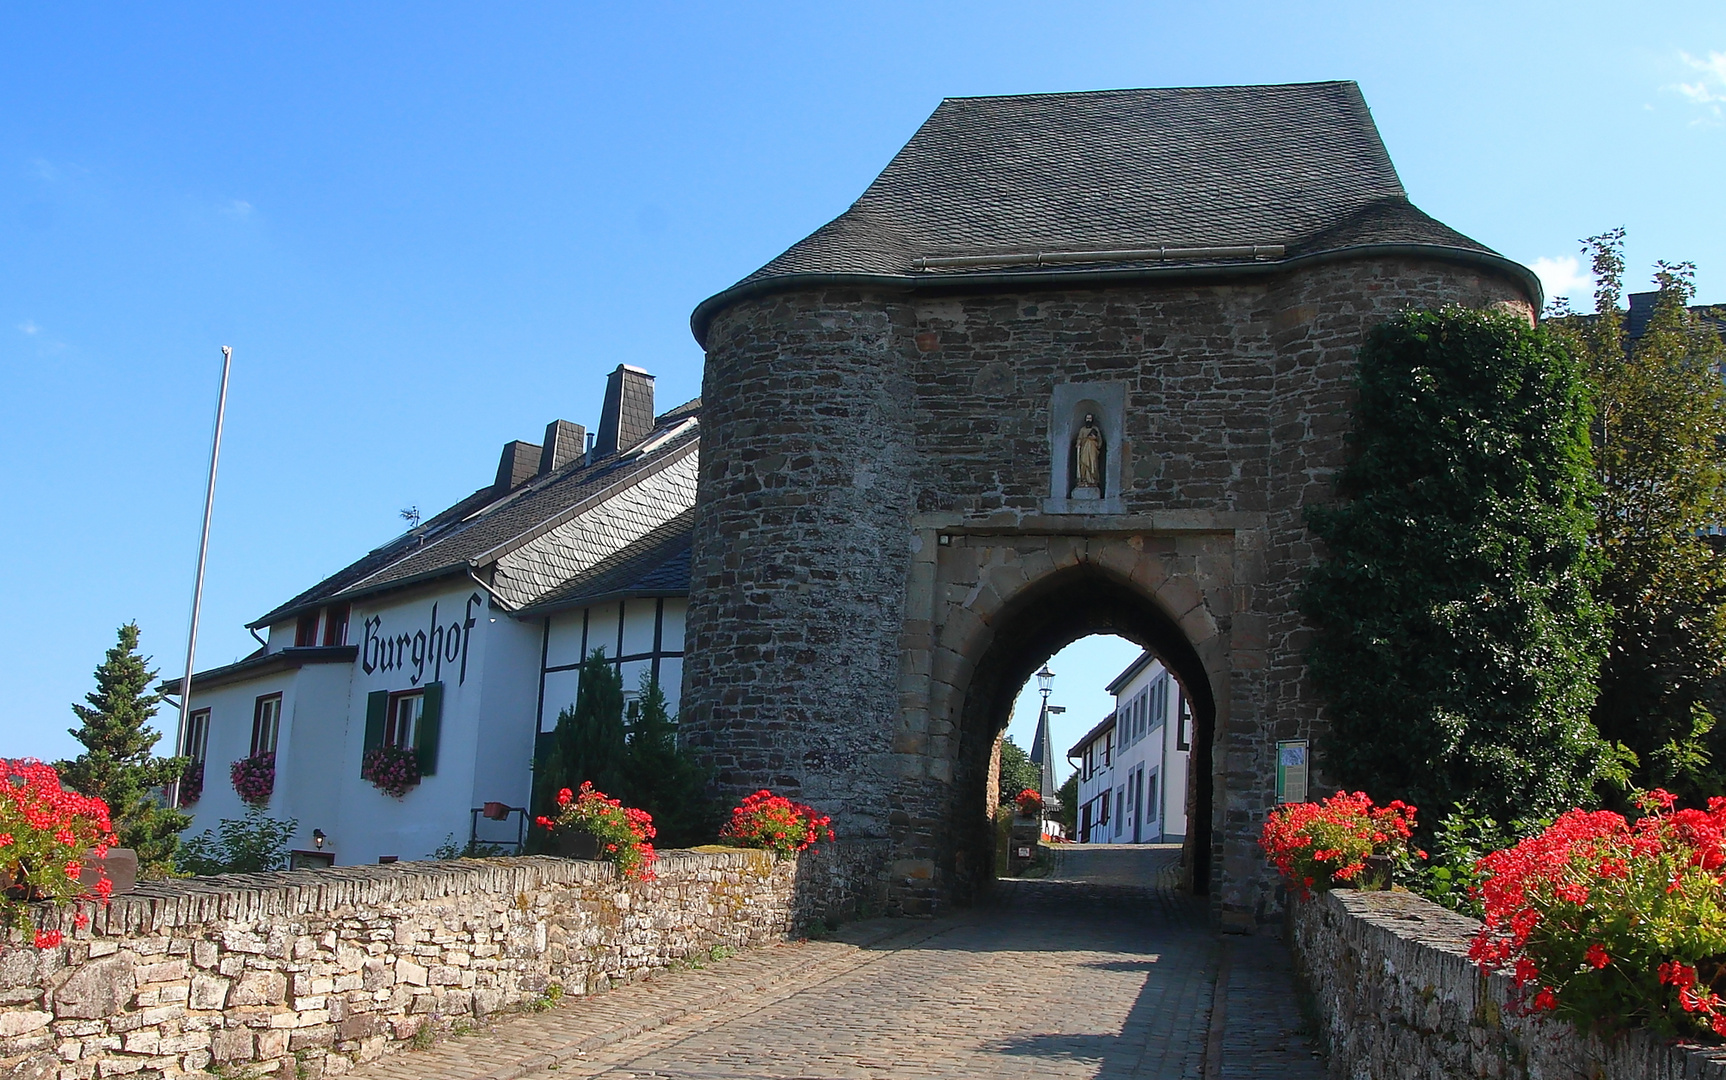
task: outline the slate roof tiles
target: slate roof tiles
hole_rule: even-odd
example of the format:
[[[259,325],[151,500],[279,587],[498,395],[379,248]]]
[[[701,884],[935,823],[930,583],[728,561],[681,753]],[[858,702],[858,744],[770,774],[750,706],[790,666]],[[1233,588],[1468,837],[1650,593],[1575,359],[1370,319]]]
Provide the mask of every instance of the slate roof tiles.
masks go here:
[[[491,484],[250,623],[261,628],[323,604],[481,567],[500,571],[493,587],[508,601],[521,606],[562,585],[571,576],[693,505],[695,466],[699,435],[697,399],[658,417],[651,435],[633,450],[586,465],[580,458],[499,498]]]
[[[1424,214],[1410,203],[1356,83],[1340,81],[1286,85],[1146,89],[945,99],[851,208],[734,286],[700,305],[692,321],[699,339],[712,315],[735,297],[815,278],[892,278],[914,287],[959,278],[1065,275],[1292,259],[1366,246],[1417,245],[1481,259],[1523,277],[1539,300],[1537,278],[1480,244]],[[1228,247],[1239,245],[1281,245],[1275,255],[1093,262],[1063,260],[1058,266],[930,268],[918,260],[958,256],[1115,251],[1123,249]]]

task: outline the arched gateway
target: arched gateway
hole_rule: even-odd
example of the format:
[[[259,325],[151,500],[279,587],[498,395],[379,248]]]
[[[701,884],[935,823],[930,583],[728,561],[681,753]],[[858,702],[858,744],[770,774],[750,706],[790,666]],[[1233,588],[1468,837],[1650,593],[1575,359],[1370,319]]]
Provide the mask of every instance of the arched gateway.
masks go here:
[[[1254,841],[1274,794],[1274,744],[1315,735],[1321,713],[1301,660],[1307,632],[1293,596],[1316,551],[1301,509],[1330,496],[1330,477],[1344,457],[1354,353],[1367,329],[1407,306],[1508,305],[1531,316],[1541,297],[1531,273],[1428,217],[1409,203],[1354,84],[1327,84],[947,99],[849,211],[695,312],[693,329],[708,350],[683,723],[731,794],[767,785],[832,811],[849,853],[897,912],[928,913],[969,897],[990,874],[989,757],[1019,685],[1053,651],[1088,632],[1115,632],[1150,648],[1177,674],[1196,710],[1190,871],[1224,923],[1249,925],[1275,915],[1275,897]]]

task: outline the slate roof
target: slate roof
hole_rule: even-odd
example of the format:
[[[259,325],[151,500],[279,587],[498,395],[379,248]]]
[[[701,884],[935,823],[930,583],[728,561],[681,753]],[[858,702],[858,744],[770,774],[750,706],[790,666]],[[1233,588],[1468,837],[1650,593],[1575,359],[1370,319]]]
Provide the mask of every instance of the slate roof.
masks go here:
[[[1423,213],[1410,203],[1356,83],[1340,81],[1286,85],[1146,89],[945,99],[850,209],[754,273],[698,307],[692,321],[698,339],[714,313],[742,296],[822,280],[895,279],[913,287],[983,279],[1058,280],[1089,275],[1276,267],[1292,261],[1366,248],[1415,246],[1489,264],[1524,279],[1537,306],[1543,296],[1534,274]],[[1123,250],[1241,247],[1282,248],[1253,255],[1183,255],[1167,258],[1123,258]],[[1041,253],[1061,256],[1045,264],[932,266],[922,260]],[[1115,253],[1110,258],[1086,260],[1084,254]]]
[[[581,457],[500,497],[491,484],[248,624],[252,628],[270,625],[326,603],[496,565],[580,518],[589,530],[603,534],[606,544],[628,543],[688,504],[665,507],[660,518],[605,522],[609,503],[662,473],[692,471],[699,438],[698,398],[658,417],[652,433],[634,449],[586,465]],[[509,599],[522,604],[538,599],[517,587]],[[533,584],[544,585],[543,577],[536,577]]]
[[[573,578],[562,587],[547,594],[518,614],[540,614],[612,600],[641,597],[683,596],[689,592],[691,544],[694,529],[695,513],[692,507]]]

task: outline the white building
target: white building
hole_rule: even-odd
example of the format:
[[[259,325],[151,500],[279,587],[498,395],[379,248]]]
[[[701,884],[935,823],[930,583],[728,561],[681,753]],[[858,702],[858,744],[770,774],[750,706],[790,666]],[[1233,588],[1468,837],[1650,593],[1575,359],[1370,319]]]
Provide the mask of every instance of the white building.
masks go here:
[[[1185,838],[1188,765],[1192,730],[1191,711],[1179,683],[1160,661],[1148,653],[1143,653],[1106,688],[1116,699],[1116,709],[1069,750],[1068,757],[1078,762],[1079,784],[1076,841],[1093,843],[1132,843],[1181,842]]]
[[[655,417],[652,375],[622,365],[610,375],[597,436],[561,419],[547,426],[544,444],[507,443],[493,482],[250,624],[263,647],[243,661],[195,674],[182,751],[202,764],[202,794],[188,806],[194,832],[242,815],[246,807],[230,780],[230,764],[253,755],[274,755],[274,786],[265,805],[272,818],[298,820],[294,848],[313,849],[314,829],[339,864],[425,857],[446,840],[515,841],[522,815],[489,821],[478,812],[487,802],[526,807],[536,748],[577,694],[577,664],[598,647],[619,668],[631,697],[644,671],[656,674],[675,714],[680,687],[698,449],[698,401]],[[398,799],[360,776],[362,755],[383,744],[413,750],[424,779]],[[180,679],[163,686],[178,696]]]

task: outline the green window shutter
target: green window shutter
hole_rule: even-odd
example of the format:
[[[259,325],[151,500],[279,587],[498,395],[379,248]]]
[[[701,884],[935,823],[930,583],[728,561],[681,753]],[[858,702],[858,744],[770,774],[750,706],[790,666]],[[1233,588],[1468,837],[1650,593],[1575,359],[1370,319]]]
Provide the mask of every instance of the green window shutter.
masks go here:
[[[432,682],[425,685],[423,714],[420,719],[416,746],[421,776],[435,775],[437,761],[443,691],[444,687],[441,682]]]
[[[383,744],[389,697],[388,691],[378,691],[368,694],[364,744],[362,753],[369,753]]]

